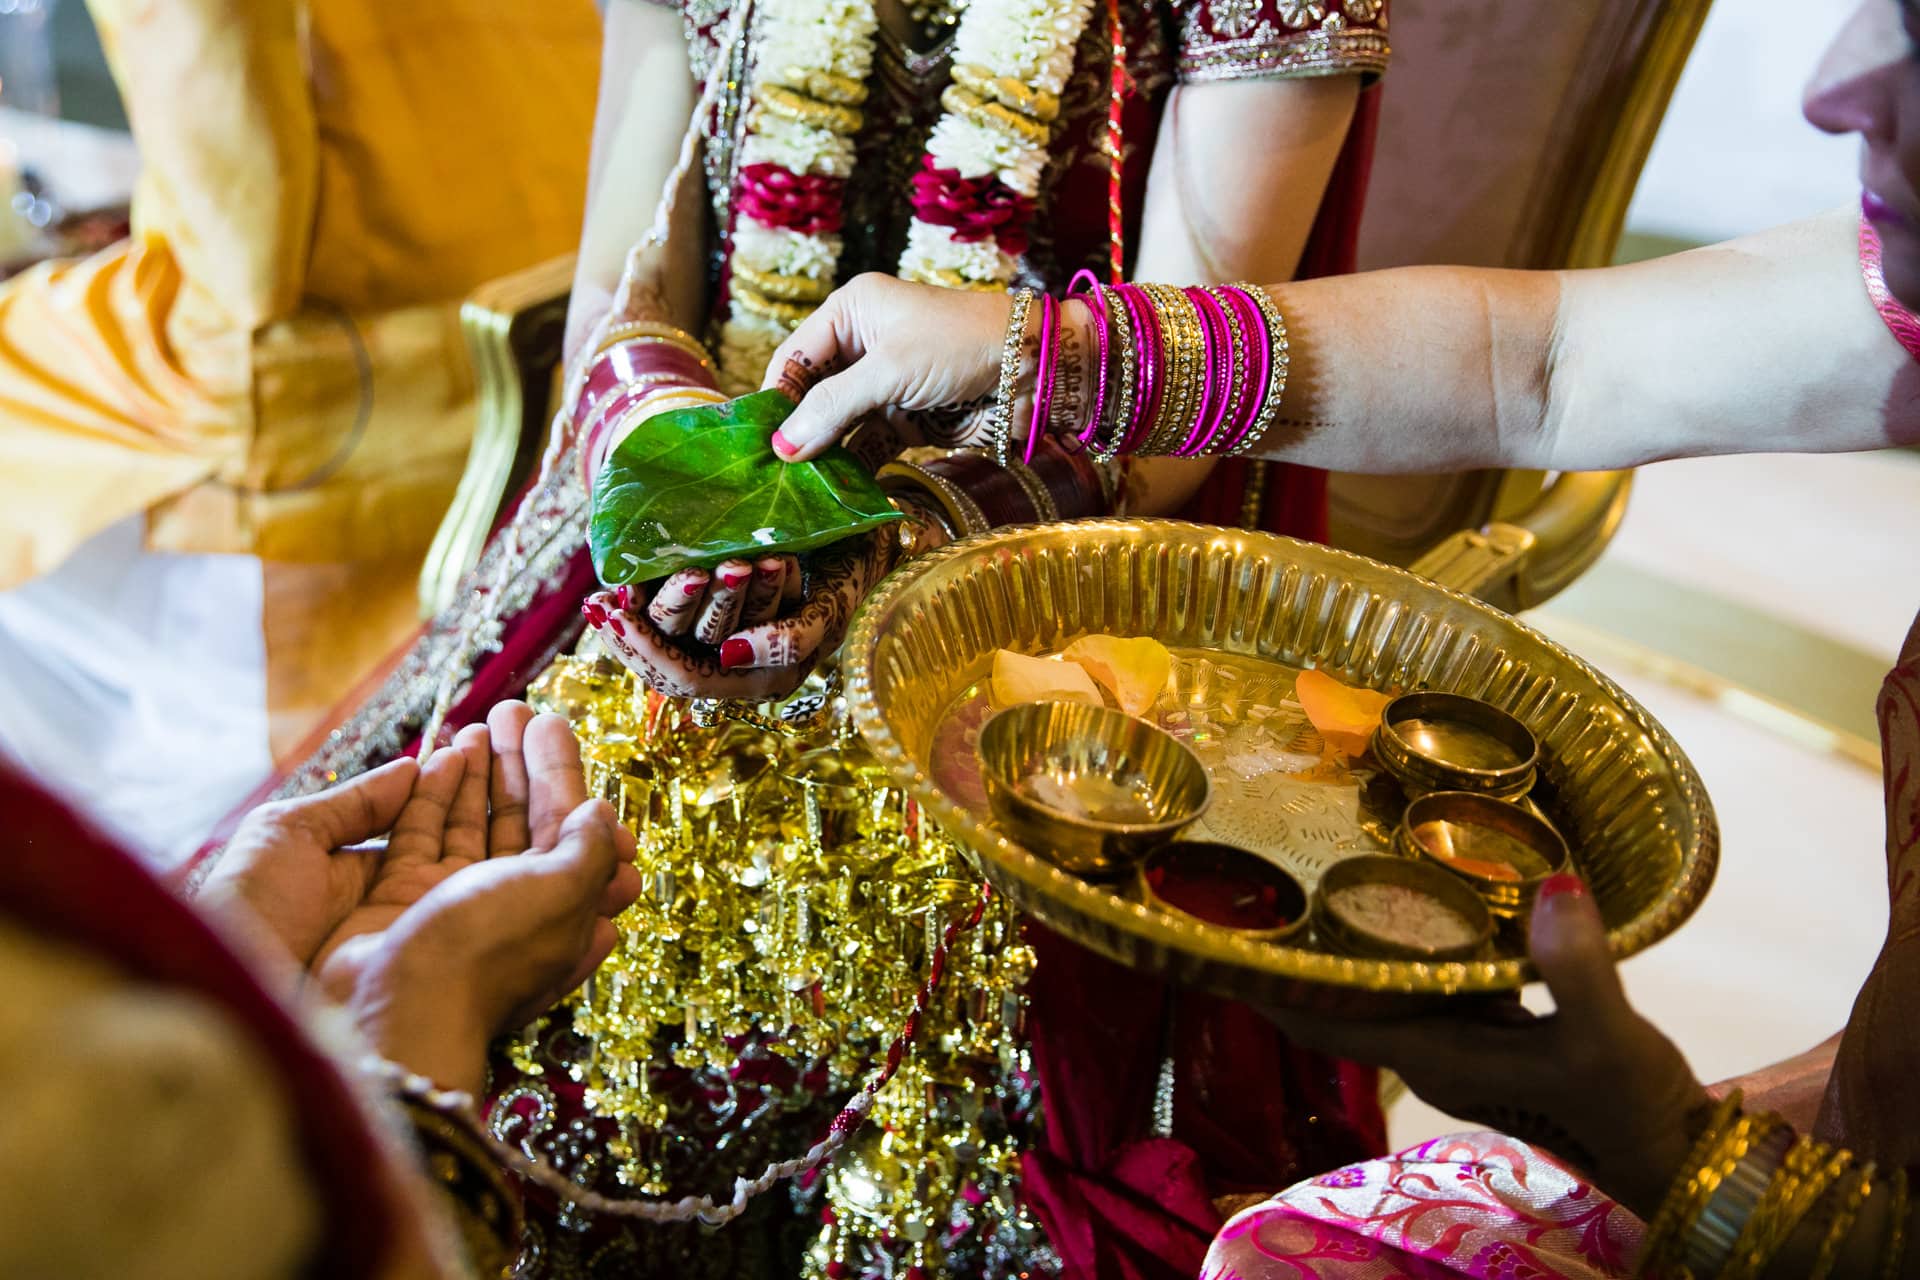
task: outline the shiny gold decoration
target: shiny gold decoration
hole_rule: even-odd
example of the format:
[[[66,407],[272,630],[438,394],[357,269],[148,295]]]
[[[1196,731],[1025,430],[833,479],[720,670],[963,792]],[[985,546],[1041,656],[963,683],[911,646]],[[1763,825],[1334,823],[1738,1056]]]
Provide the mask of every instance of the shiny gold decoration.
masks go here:
[[[974,292],[991,293],[1005,293],[1005,287],[1002,282],[990,280],[974,280],[950,269],[915,269],[904,271],[901,278],[914,282]]]
[[[1312,664],[1364,688],[1432,688],[1481,698],[1515,715],[1537,736],[1547,757],[1543,775],[1565,808],[1557,817],[1610,928],[1615,955],[1631,955],[1679,927],[1704,898],[1718,861],[1718,829],[1695,771],[1662,727],[1611,681],[1565,650],[1485,604],[1388,566],[1290,539],[1165,521],[1105,520],[1001,532],[933,552],[896,572],[862,605],[842,654],[848,697],[861,735],[896,784],[921,801],[943,831],[972,850],[995,886],[1050,927],[1123,963],[1250,1000],[1284,1005],[1339,1000],[1351,1006],[1360,992],[1424,995],[1512,990],[1534,977],[1525,955],[1512,947],[1490,959],[1444,964],[1360,959],[1255,943],[1149,911],[1102,886],[1079,880],[1013,843],[986,818],[935,784],[928,768],[936,735],[959,698],[981,681],[1000,647],[1043,653],[1083,633],[1150,634],[1181,655],[1210,654],[1244,677],[1290,683],[1290,673]],[[1337,823],[1294,821],[1288,806],[1326,806],[1340,789],[1275,776],[1261,779],[1264,823],[1294,826],[1275,858],[1299,875],[1296,844],[1324,862],[1383,847],[1318,832]],[[1219,796],[1204,825],[1236,843],[1251,843],[1216,826],[1233,813],[1231,794]],[[1228,698],[1212,727],[1232,729]]]
[[[803,125],[824,129],[845,136],[858,135],[864,119],[863,112],[854,107],[818,99],[791,87],[763,83],[755,93],[760,108],[778,117]]]
[[[1056,95],[1033,88],[1010,76],[995,76],[987,69],[973,64],[955,64],[952,69],[953,82],[980,98],[989,99],[1032,120],[1045,124],[1051,123],[1059,115],[1061,103]]]
[[[782,78],[785,83],[813,98],[826,103],[858,108],[868,97],[868,87],[861,81],[826,70],[806,67],[787,67]]]
[[[943,90],[941,101],[943,107],[964,117],[977,125],[1036,147],[1045,147],[1050,139],[1050,130],[1047,125],[989,99],[956,83]]]
[[[817,304],[824,301],[834,288],[832,279],[817,279],[804,275],[761,272],[744,263],[735,262],[732,268],[732,278],[747,285],[765,297],[779,301]]]
[[[795,328],[811,314],[815,308],[809,304],[782,301],[763,294],[741,279],[734,279],[730,285],[732,299],[749,312],[779,324],[790,330]]]
[[[573,1008],[573,1028],[593,1049],[574,1069],[593,1112],[620,1120],[625,1137],[611,1152],[624,1183],[655,1195],[668,1189],[663,1147],[683,1138],[648,1070],[665,1053],[679,1067],[729,1066],[739,1058],[739,1038],[754,1033],[803,1070],[824,1064],[831,1089],[844,1093],[863,1080],[906,1021],[944,930],[974,909],[983,885],[958,848],[931,828],[850,733],[845,710],[818,679],[809,691],[824,707],[797,727],[769,714],[699,723],[692,706],[653,695],[611,659],[582,657],[558,660],[528,693],[535,707],[566,714],[580,735],[590,785],[635,832],[643,896],[618,922],[620,943]],[[941,1273],[941,1239],[961,1188],[975,1185],[993,1199],[1018,1159],[994,1117],[1021,1088],[1025,983],[1033,962],[1010,903],[996,896],[977,925],[958,936],[900,1073],[879,1093],[866,1129],[826,1185],[830,1203],[863,1206],[832,1233],[839,1250],[873,1250],[929,1225],[918,1248],[930,1277]],[[1016,1241],[1024,1228],[1010,1209],[994,1229]]]
[[[1088,876],[1111,875],[1129,869],[1155,847],[1174,839],[1204,813],[1211,798],[1211,783],[1198,757],[1178,739],[1145,721],[1108,708],[1061,702],[1037,702],[1002,710],[980,732],[978,752],[989,804],[1001,825],[1028,847],[1072,873]],[[1052,807],[1026,792],[1023,783],[1037,773],[1067,792],[1088,781],[1131,794],[1145,812],[1146,822],[1109,821]]]

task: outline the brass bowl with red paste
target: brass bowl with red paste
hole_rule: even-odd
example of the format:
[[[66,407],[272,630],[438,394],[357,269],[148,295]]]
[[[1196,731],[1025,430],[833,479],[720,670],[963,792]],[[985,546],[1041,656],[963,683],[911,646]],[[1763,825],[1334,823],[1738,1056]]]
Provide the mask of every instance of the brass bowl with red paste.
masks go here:
[[[1301,933],[1309,918],[1307,893],[1298,880],[1278,865],[1234,845],[1208,841],[1180,841],[1160,847],[1139,868],[1136,891],[1142,900],[1157,910],[1232,931],[1250,940],[1281,943]]]

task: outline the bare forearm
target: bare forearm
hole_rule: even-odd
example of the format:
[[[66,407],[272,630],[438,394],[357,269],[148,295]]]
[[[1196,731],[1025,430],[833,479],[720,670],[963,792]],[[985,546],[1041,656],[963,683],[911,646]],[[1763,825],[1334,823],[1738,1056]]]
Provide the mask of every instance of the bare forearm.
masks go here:
[[[1631,466],[1657,459],[1731,452],[1861,450],[1920,440],[1920,374],[1874,314],[1853,262],[1851,221],[1828,217],[1646,264],[1580,273],[1532,273],[1449,268],[1418,268],[1271,287],[1289,326],[1293,370],[1278,423],[1260,450],[1267,457],[1361,472],[1422,472],[1492,466],[1576,470]]]
[[[678,17],[672,9],[638,0],[612,0],[606,11],[606,36],[587,202],[568,326],[570,345],[578,342],[608,308],[630,251],[646,236],[665,184],[673,168],[697,97]],[[700,165],[691,166],[676,196],[670,239],[675,252],[663,255],[654,290],[667,320],[695,329],[703,309],[705,220]]]
[[[1137,279],[1184,285],[1287,279],[1294,276],[1353,115],[1358,93],[1358,77],[1273,80],[1183,85],[1172,91],[1161,121],[1148,185],[1140,247],[1134,273]],[[1167,514],[1182,508],[1209,478],[1213,460],[1140,459],[1130,477],[1131,509],[1148,514]],[[1251,134],[1263,138],[1262,146],[1250,156],[1242,141]]]

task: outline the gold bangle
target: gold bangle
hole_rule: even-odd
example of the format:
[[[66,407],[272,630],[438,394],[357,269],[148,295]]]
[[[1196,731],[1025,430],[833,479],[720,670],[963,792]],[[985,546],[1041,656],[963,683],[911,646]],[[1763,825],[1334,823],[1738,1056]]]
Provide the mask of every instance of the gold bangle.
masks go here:
[[[1891,1223],[1882,1251],[1881,1280],[1899,1280],[1903,1267],[1908,1234],[1908,1216],[1910,1212],[1910,1193],[1909,1176],[1905,1167],[1895,1168],[1890,1180],[1891,1199],[1890,1204]]]
[[[950,84],[941,95],[942,106],[976,124],[1038,148],[1046,147],[1052,134],[1048,126],[977,94],[958,84]]]
[[[1227,456],[1234,457],[1245,456],[1257,446],[1278,418],[1287,385],[1290,366],[1290,352],[1288,334],[1282,313],[1269,294],[1259,285],[1244,284],[1237,286],[1245,291],[1265,318],[1270,342],[1269,380],[1260,412],[1242,440],[1230,450]]]
[[[771,300],[806,304],[816,306],[830,295],[834,287],[832,280],[820,280],[804,275],[760,271],[741,262],[736,258],[732,265],[732,278],[743,282],[757,293]]]
[[[730,300],[746,312],[774,322],[790,330],[796,328],[818,308],[811,304],[775,300],[764,295],[743,280],[734,280],[730,285]]]
[[[1034,290],[1022,288],[1014,292],[1008,325],[1003,341],[999,374],[990,429],[991,454],[997,464],[1005,468],[1011,460],[1011,441],[1015,394],[1022,365],[1028,319],[1035,296]]]
[[[915,463],[897,460],[881,468],[876,478],[901,480],[924,491],[937,502],[953,526],[965,537],[984,532],[993,527],[984,512],[970,495],[946,478]]]
[[[1742,1100],[1742,1090],[1731,1089],[1717,1106],[1681,1166],[1681,1170],[1650,1223],[1644,1240],[1639,1274],[1643,1276],[1657,1275],[1664,1271],[1666,1262],[1677,1254],[1683,1235],[1683,1218],[1689,1205],[1697,1196],[1700,1183],[1710,1165],[1710,1157],[1728,1134]]]
[[[1802,1219],[1852,1163],[1852,1154],[1803,1137],[1788,1155],[1742,1235],[1726,1268],[1720,1273],[1724,1280],[1758,1280],[1799,1225]]]
[[[797,66],[784,69],[779,82],[823,103],[857,108],[867,99],[868,91],[865,84],[854,78],[823,70]]]
[[[770,114],[799,124],[825,129],[843,136],[852,136],[860,131],[864,117],[862,112],[854,107],[819,100],[795,88],[776,84],[763,84],[755,91],[759,105]]]
[[[1683,1235],[1679,1252],[1686,1270],[1695,1275],[1717,1275],[1727,1262],[1744,1227],[1759,1206],[1796,1135],[1776,1114],[1768,1113],[1754,1120],[1745,1137],[1735,1142],[1719,1165],[1710,1172],[1695,1214]]]
[[[1837,1260],[1840,1249],[1858,1221],[1859,1216],[1872,1193],[1876,1167],[1873,1162],[1868,1162],[1857,1170],[1851,1183],[1834,1208],[1833,1217],[1806,1280],[1826,1280]]]
[[[1168,380],[1160,402],[1160,409],[1138,453],[1150,456],[1168,456],[1175,452],[1190,431],[1201,383],[1197,374],[1204,341],[1192,304],[1179,289],[1157,285],[1143,286],[1156,311],[1172,358],[1166,371]]]
[[[630,334],[606,342],[597,350],[592,360],[596,362],[618,347],[656,345],[664,346],[693,358],[701,368],[717,378],[719,373],[710,358],[700,349],[673,338],[658,335]]]
[[[991,99],[999,104],[1041,124],[1050,124],[1058,117],[1061,105],[1058,96],[1031,87],[1012,77],[996,77],[986,68],[973,64],[954,64],[951,73],[953,81],[979,98]]]
[[[623,322],[610,328],[594,352],[595,361],[615,346],[652,342],[675,347],[694,357],[711,371],[713,365],[707,352],[694,337],[673,325],[656,321],[637,320]]]

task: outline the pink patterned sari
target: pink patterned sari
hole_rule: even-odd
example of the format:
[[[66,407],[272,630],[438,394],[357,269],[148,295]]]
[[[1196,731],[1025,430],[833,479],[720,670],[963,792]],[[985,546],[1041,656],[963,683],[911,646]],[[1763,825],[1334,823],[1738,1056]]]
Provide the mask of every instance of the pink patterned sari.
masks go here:
[[[1236,1215],[1214,1239],[1199,1280],[1574,1280],[1631,1275],[1645,1228],[1631,1213],[1539,1149],[1496,1133],[1473,1133],[1434,1140],[1387,1158],[1347,1166],[1298,1185]],[[1920,1154],[1920,1031],[1916,1031],[1913,993],[1920,989],[1920,617],[1916,620],[1898,661],[1885,681],[1878,705],[1886,792],[1887,854],[1891,915],[1887,942],[1859,996],[1836,1056],[1817,1132],[1883,1163],[1912,1166]],[[1867,292],[1893,335],[1920,361],[1920,319],[1891,296],[1881,272],[1879,239],[1863,221],[1859,246]]]

